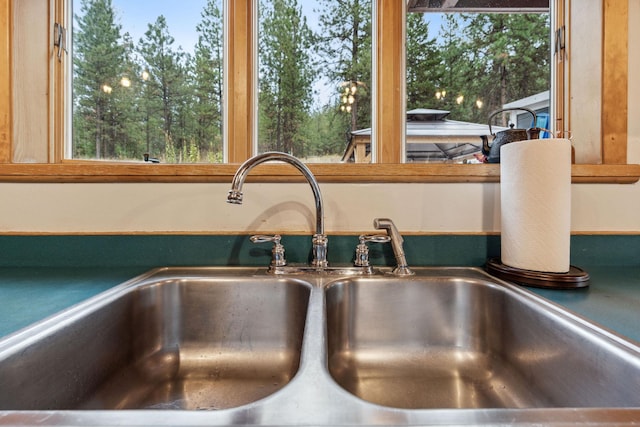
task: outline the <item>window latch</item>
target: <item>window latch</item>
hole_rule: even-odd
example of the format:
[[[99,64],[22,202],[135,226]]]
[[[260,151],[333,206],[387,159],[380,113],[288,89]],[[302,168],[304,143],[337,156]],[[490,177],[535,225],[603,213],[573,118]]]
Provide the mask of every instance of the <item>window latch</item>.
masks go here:
[[[68,53],[67,46],[67,39],[66,41],[67,29],[61,24],[56,22],[54,25],[54,32],[53,37],[54,45],[57,49],[57,57],[60,62],[62,59],[62,52]]]

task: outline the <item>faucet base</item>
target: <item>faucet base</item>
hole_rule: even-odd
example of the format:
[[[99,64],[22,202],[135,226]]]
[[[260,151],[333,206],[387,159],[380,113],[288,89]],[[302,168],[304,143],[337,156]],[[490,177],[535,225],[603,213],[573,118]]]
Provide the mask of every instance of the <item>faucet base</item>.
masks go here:
[[[325,276],[339,275],[348,276],[368,276],[380,274],[381,275],[388,274],[383,271],[378,269],[374,269],[370,266],[366,267],[351,267],[347,266],[341,267],[326,267],[322,268],[305,265],[289,265],[285,266],[270,266],[267,271],[268,274],[281,275],[315,274]]]
[[[415,273],[407,266],[398,266],[392,270],[392,274],[396,276],[408,276],[415,275]]]
[[[327,255],[328,239],[326,235],[322,234],[314,234],[312,240],[313,254],[313,258],[311,264],[311,268],[325,268],[328,266]]]

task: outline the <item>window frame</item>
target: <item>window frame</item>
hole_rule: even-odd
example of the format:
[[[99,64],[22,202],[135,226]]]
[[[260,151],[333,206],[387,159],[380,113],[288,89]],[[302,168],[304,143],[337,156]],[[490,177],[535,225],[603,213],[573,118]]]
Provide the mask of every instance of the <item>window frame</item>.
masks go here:
[[[29,164],[11,162],[16,145],[12,137],[12,5],[15,0],[0,0],[0,96],[0,182],[230,182],[238,164],[251,156],[255,138],[256,51],[255,34],[256,29],[255,0],[225,0],[226,41],[225,48],[225,75],[224,136],[228,142],[225,158],[228,164],[147,164],[68,160],[63,156],[65,127],[63,106],[69,94],[64,91],[65,70],[62,62],[54,61],[48,71],[53,89],[49,96],[50,119],[47,146],[50,163]],[[404,135],[404,61],[397,61],[397,52],[403,52],[405,3],[394,0],[374,0],[373,7],[375,16],[374,79],[373,122],[372,129],[376,164],[308,164],[320,182],[349,182],[358,183],[379,182],[402,183],[435,182],[499,182],[499,165],[415,164],[401,164]],[[578,164],[572,165],[573,182],[633,183],[640,179],[640,165],[627,164],[628,30],[628,2],[603,1],[603,68],[602,119],[601,147],[603,165]],[[299,182],[301,177],[285,165],[270,164],[259,166],[250,178],[255,181],[282,182]],[[51,22],[67,22],[63,0],[42,0],[47,3]],[[561,103],[556,108],[566,116],[569,106]],[[566,69],[564,81],[569,79]]]

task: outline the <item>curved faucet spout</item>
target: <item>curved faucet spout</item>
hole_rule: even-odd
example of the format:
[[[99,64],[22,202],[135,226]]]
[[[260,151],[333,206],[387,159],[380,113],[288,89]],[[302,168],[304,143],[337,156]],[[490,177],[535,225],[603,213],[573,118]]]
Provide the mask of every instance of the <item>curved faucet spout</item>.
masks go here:
[[[238,169],[232,180],[231,189],[228,194],[227,199],[227,203],[242,204],[243,197],[242,187],[249,171],[259,164],[271,161],[280,161],[285,162],[293,166],[301,172],[308,182],[314,195],[316,212],[316,231],[313,237],[313,257],[312,266],[317,267],[325,267],[328,265],[326,256],[327,248],[327,238],[324,232],[324,212],[322,196],[318,183],[315,177],[305,164],[295,157],[285,153],[279,152],[268,152],[254,156],[244,162]]]

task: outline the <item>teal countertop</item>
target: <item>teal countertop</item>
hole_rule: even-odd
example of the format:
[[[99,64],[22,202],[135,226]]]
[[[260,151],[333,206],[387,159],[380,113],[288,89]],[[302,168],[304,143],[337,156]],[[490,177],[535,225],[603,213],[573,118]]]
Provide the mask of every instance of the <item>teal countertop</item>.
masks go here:
[[[97,294],[147,271],[151,267],[85,267],[81,268],[61,267],[8,267],[0,268],[0,299],[2,306],[0,313],[0,337],[5,336]],[[556,303],[633,341],[640,343],[640,270],[640,266],[596,266],[592,267],[582,266],[591,276],[590,287],[578,290],[551,290],[528,288],[533,292]]]
[[[147,268],[89,268],[51,267],[17,268],[6,267],[0,269],[0,300],[1,304],[0,319],[0,337],[7,335],[69,307],[136,276],[148,270]]]
[[[566,308],[581,316],[586,318],[635,342],[640,343],[640,266],[617,266],[611,267],[603,266],[583,267],[590,274],[590,285],[586,288],[574,290],[555,290],[528,288],[529,290]]]

